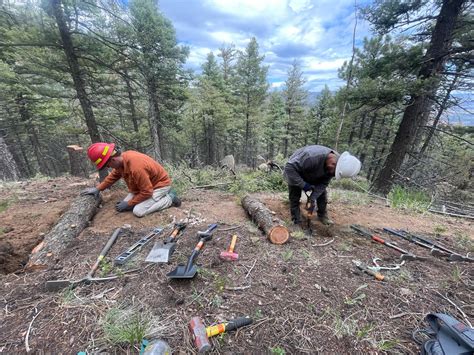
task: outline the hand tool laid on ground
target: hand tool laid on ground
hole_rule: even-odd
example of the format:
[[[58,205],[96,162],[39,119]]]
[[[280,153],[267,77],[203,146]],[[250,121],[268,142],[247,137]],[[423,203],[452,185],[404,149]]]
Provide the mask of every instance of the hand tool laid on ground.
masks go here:
[[[242,317],[234,319],[224,323],[218,324],[213,326],[205,327],[203,321],[198,317],[193,317],[189,324],[189,329],[193,336],[195,344],[198,350],[198,353],[203,353],[211,349],[211,345],[208,338],[228,331],[235,330],[244,326],[250,325],[253,321],[250,317]]]
[[[210,224],[205,232],[198,231],[197,235],[200,239],[193,251],[186,265],[178,265],[173,271],[169,272],[166,276],[171,279],[188,279],[192,278],[196,275],[197,271],[197,266],[193,264],[194,260],[199,254],[205,242],[212,239],[212,232],[217,228],[217,224]]]
[[[401,257],[402,260],[426,260],[426,258],[424,257],[417,256],[399,247],[394,243],[387,241],[386,241],[379,236],[378,235],[374,235],[369,232],[358,225],[351,225],[350,227],[357,232],[362,235],[370,238],[374,241],[396,250],[402,254]]]
[[[73,281],[69,280],[54,280],[46,282],[46,289],[49,291],[56,291],[68,287],[74,287],[81,283],[85,283],[88,284],[92,282],[108,281],[109,280],[115,279],[119,276],[113,276],[101,278],[92,278],[98,268],[100,263],[105,257],[117,239],[122,230],[121,228],[117,228],[109,239],[107,243],[102,250],[96,261],[89,272],[84,278],[77,280]]]
[[[383,275],[376,271],[370,269],[367,265],[362,262],[358,260],[352,260],[352,261],[355,265],[358,268],[362,271],[376,278],[377,280],[382,281],[383,281],[385,277]]]
[[[114,263],[116,265],[122,265],[126,262],[144,246],[149,242],[156,236],[160,234],[163,230],[163,228],[158,227],[154,229],[153,230],[153,231],[144,237],[142,238],[130,247],[124,252],[115,258]]]
[[[399,264],[394,264],[389,266],[385,266],[379,265],[378,261],[382,261],[382,259],[378,258],[373,258],[372,263],[373,261],[374,266],[368,266],[368,269],[373,270],[371,271],[379,272],[382,270],[399,270],[401,266],[402,266],[405,264],[405,260],[401,260],[403,261]]]
[[[150,252],[144,261],[150,262],[159,263],[168,263],[169,259],[174,252],[176,247],[176,238],[186,227],[186,223],[182,222],[177,222],[174,226],[173,230],[164,242],[160,241],[155,244]]]
[[[234,252],[234,250],[237,238],[237,235],[233,235],[230,246],[229,246],[228,250],[224,251],[223,250],[220,254],[220,258],[223,260],[232,261],[238,260],[239,256],[238,254]]]
[[[459,261],[474,262],[474,258],[467,256],[462,255],[451,250],[442,245],[415,235],[408,232],[404,230],[394,230],[390,228],[383,228],[383,230],[387,232],[400,237],[413,243],[431,250],[430,252],[433,256],[440,257],[447,257],[451,261]]]

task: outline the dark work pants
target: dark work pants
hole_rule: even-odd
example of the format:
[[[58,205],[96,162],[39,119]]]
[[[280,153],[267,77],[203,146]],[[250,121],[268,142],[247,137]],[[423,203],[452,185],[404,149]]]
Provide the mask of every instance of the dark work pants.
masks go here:
[[[296,224],[298,224],[301,222],[300,207],[300,201],[302,189],[296,186],[289,185],[289,193],[290,209],[292,221]],[[317,199],[317,215],[320,217],[326,215],[327,203],[327,191],[325,190]]]

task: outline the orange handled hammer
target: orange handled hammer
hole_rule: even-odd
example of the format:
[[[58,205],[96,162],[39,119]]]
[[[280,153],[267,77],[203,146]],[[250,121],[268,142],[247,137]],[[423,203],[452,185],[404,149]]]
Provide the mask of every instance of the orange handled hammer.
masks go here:
[[[189,328],[192,334],[194,341],[199,353],[205,353],[211,349],[211,345],[209,341],[210,336],[211,337],[228,331],[235,330],[246,325],[250,325],[253,321],[250,317],[242,317],[231,320],[227,322],[218,324],[213,326],[206,327],[202,321],[199,317],[193,317],[189,324]]]
[[[233,235],[230,246],[229,247],[227,251],[223,251],[220,253],[220,257],[222,260],[233,261],[238,260],[239,255],[236,253],[234,251],[235,246],[237,238],[237,235]]]

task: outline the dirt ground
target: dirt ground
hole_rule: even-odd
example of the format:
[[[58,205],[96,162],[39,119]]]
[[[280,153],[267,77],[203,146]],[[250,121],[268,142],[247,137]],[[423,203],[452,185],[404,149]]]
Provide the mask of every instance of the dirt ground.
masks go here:
[[[474,268],[472,263],[452,262],[430,256],[429,251],[387,235],[383,236],[418,255],[428,257],[427,261],[409,261],[398,270],[384,272],[387,281],[378,281],[357,269],[351,261],[357,259],[369,264],[374,257],[382,258],[384,264],[400,262],[398,253],[353,233],[348,225],[356,223],[373,230],[384,227],[402,228],[438,241],[458,251],[472,252],[474,225],[468,220],[394,210],[386,206],[383,200],[366,198],[352,192],[331,191],[329,212],[336,225],[327,228],[314,221],[312,237],[296,232],[287,244],[279,246],[270,244],[250,220],[234,195],[218,191],[192,190],[185,194],[181,208],[173,208],[138,219],[130,213],[116,213],[113,206],[126,192],[120,188],[104,194],[104,204],[89,225],[70,245],[58,263],[47,270],[31,272],[22,269],[32,248],[38,244],[81,190],[93,182],[72,178],[14,183],[2,186],[0,205],[7,209],[0,213],[0,266],[1,278],[0,353],[26,353],[27,346],[37,353],[74,353],[81,352],[138,353],[137,349],[119,345],[112,346],[105,339],[104,320],[111,309],[132,310],[142,316],[143,321],[152,325],[153,336],[166,340],[175,353],[195,353],[188,325],[191,317],[200,316],[207,325],[241,316],[251,316],[254,321],[252,325],[211,339],[214,353],[323,353],[328,354],[367,353],[418,353],[419,346],[410,338],[413,330],[425,326],[423,319],[428,312],[447,312],[461,320],[474,322]],[[187,218],[190,209],[191,221],[178,241],[177,248],[169,264],[150,264],[143,261],[154,243],[148,245],[121,270],[139,270],[105,283],[86,285],[56,293],[45,291],[45,281],[60,279],[79,279],[86,274],[114,229],[128,223],[132,229],[122,235],[109,253],[110,261],[156,226],[170,227],[172,222]],[[199,275],[191,280],[168,280],[165,274],[186,261],[197,241],[195,232],[206,229],[208,223],[219,223],[218,229],[197,260]],[[288,203],[285,194],[255,194],[283,221],[289,221]],[[219,259],[220,252],[227,248],[233,233],[238,235],[236,250],[240,260],[226,263]],[[111,262],[102,264],[97,276],[120,273]]]

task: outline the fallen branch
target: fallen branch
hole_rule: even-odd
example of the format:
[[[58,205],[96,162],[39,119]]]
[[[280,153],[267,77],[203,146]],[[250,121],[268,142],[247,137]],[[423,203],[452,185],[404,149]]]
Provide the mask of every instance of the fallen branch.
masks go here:
[[[430,209],[427,211],[434,213],[446,215],[456,217],[458,217],[470,219],[474,219],[474,216],[466,215],[457,214],[453,213],[440,211],[432,209]]]
[[[248,278],[249,275],[255,266],[257,261],[258,260],[255,260],[252,266],[248,272],[247,273],[245,277],[246,278]]]
[[[396,314],[388,317],[391,319],[395,319],[403,317],[409,315],[418,315],[423,313],[406,312],[401,312],[403,313]]]
[[[312,244],[313,247],[321,247],[326,246],[332,243],[333,241],[334,243],[334,238],[332,239],[328,242],[321,244]]]
[[[29,346],[29,336],[32,326],[32,325],[34,321],[42,311],[41,309],[33,318],[29,325],[25,338],[25,345],[26,351],[28,354],[31,350]]]
[[[196,189],[203,188],[203,189],[216,187],[228,185],[232,183],[233,182],[222,182],[224,183],[220,183],[205,185],[203,185],[191,187],[191,189]]]
[[[468,323],[469,327],[473,328],[471,323],[469,321],[467,316],[466,315],[459,306],[458,306],[452,301],[448,298],[437,291],[435,291],[437,294],[447,301],[452,305],[460,312],[464,319],[467,325]]]
[[[232,291],[243,290],[247,289],[251,287],[251,285],[246,285],[248,286],[244,286],[230,287],[226,286],[225,289],[228,290]]]
[[[242,225],[238,225],[238,226],[231,227],[223,229],[218,229],[217,231],[221,232],[233,230],[237,229],[241,227],[242,227]]]

